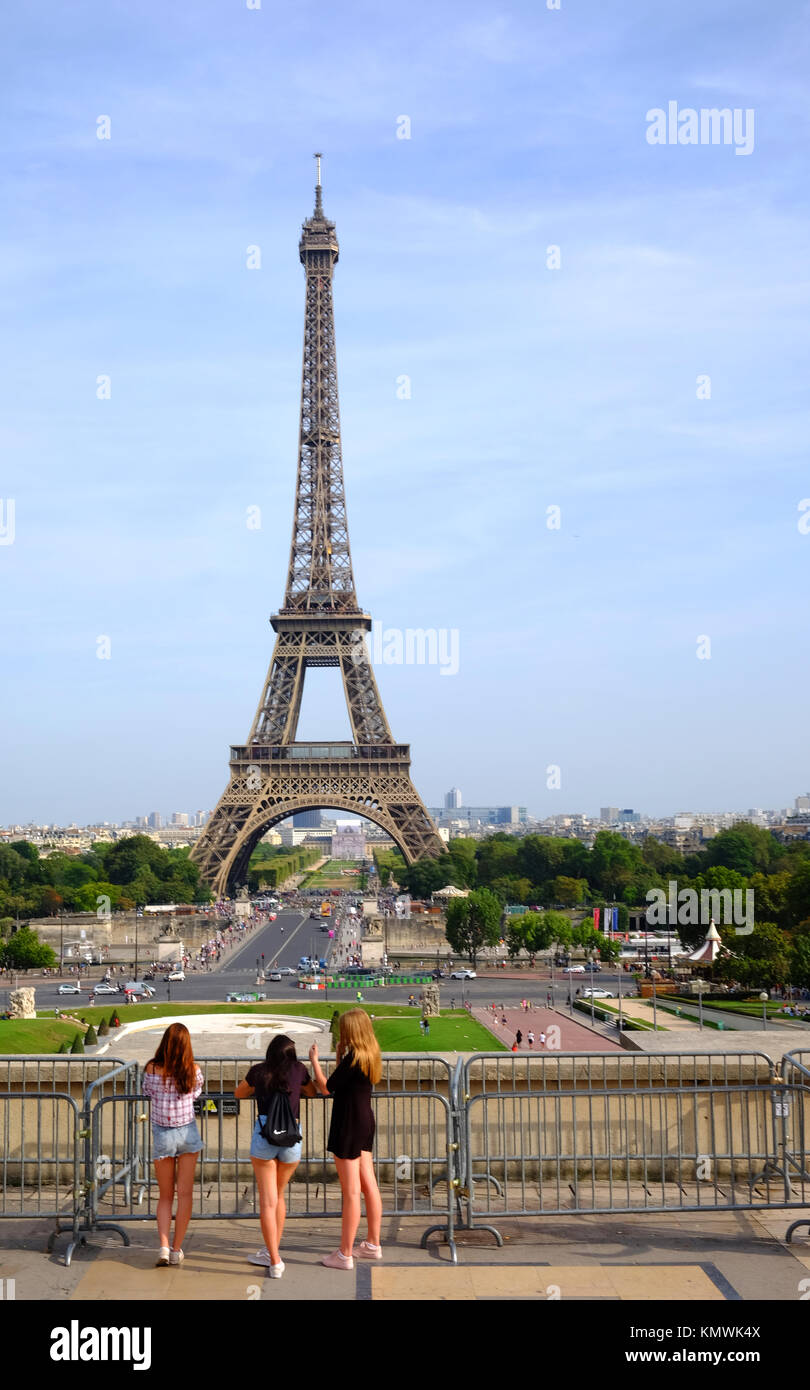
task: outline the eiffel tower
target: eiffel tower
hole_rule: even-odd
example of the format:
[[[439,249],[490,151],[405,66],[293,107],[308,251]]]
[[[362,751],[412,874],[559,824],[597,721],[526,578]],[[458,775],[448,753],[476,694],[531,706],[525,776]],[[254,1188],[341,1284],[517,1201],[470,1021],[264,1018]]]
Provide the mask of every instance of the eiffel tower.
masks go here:
[[[394,742],[382,705],[364,637],[373,623],[357,602],[351,561],[342,466],[332,286],[333,270],[339,251],[334,224],[324,216],[323,205],[318,154],[314,214],[304,222],[298,251],[307,276],[298,468],[294,522],[284,605],[270,620],[277,637],[270,667],[246,744],[230,748],[230,781],[191,856],[215,895],[222,898],[247,881],[250,856],[261,835],[278,822],[309,808],[336,808],[368,818],[392,836],[408,863],[419,857],[441,855],[445,848],[412,782],[409,745]],[[295,740],[307,667],[340,667],[354,741],[304,744]]]

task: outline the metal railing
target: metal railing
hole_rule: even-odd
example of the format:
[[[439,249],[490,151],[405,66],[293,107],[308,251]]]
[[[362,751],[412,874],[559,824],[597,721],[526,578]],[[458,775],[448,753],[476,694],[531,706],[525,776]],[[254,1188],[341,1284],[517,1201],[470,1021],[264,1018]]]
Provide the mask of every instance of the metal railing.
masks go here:
[[[373,1094],[376,1128],[374,1160],[385,1215],[433,1217],[421,1240],[440,1232],[455,1263],[458,1229],[486,1229],[501,1243],[496,1219],[537,1215],[794,1208],[810,1205],[810,1054],[787,1054],[782,1079],[765,1054],[707,1054],[479,1054],[451,1063],[445,1058],[413,1053],[384,1056],[384,1074]],[[116,1230],[127,1245],[129,1223],[155,1219],[157,1199],[149,1102],[142,1092],[142,1071],[136,1062],[56,1058],[0,1059],[7,1090],[0,1094],[0,1216],[46,1217],[58,1223],[48,1246],[70,1221],[69,1265],[75,1245],[93,1230]],[[203,1149],[195,1174],[194,1220],[259,1218],[259,1204],[249,1152],[256,1110],[254,1100],[236,1101],[233,1089],[252,1063],[250,1057],[201,1058],[205,1086],[198,1105]],[[303,1155],[288,1189],[289,1215],[307,1218],[340,1217],[341,1193],[327,1142],[330,1109],[321,1097],[302,1101]],[[50,1082],[66,1076],[81,1098]],[[328,1075],[336,1063],[329,1055],[321,1060]]]
[[[774,1062],[763,1052],[731,1053],[698,1052],[677,1054],[611,1053],[569,1053],[546,1051],[530,1051],[514,1053],[477,1053],[467,1058],[463,1067],[460,1098],[465,1102],[475,1089],[485,1093],[513,1092],[518,1090],[567,1091],[574,1089],[606,1089],[610,1088],[649,1089],[659,1086],[693,1087],[770,1084],[777,1075]]]
[[[77,1240],[82,1207],[82,1190],[79,1107],[67,1093],[42,1089],[32,1093],[8,1092],[0,1093],[0,1218],[48,1218],[56,1223],[48,1241],[48,1251],[52,1250],[56,1238],[69,1228],[71,1236],[66,1258],[68,1265]]]
[[[467,1199],[467,1226],[488,1229],[501,1244],[499,1232],[485,1220],[494,1216],[632,1212],[793,1208],[810,1204],[810,1173],[807,1168],[807,1144],[810,1133],[810,1091],[777,1083],[770,1086],[665,1087],[567,1090],[495,1091],[467,1097],[463,1110],[465,1178],[461,1194]]]

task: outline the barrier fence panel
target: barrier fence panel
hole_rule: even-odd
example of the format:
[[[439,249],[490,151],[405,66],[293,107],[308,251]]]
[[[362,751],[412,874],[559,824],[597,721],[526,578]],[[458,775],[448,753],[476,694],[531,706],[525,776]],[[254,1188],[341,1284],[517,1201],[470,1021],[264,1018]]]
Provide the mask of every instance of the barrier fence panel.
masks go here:
[[[374,1162],[385,1215],[421,1215],[442,1217],[442,1223],[427,1230],[444,1232],[455,1262],[454,1207],[458,1176],[455,1158],[453,1113],[448,1098],[430,1090],[417,1093],[378,1089],[372,1099],[376,1123]],[[99,1176],[93,1191],[92,1227],[116,1229],[128,1243],[121,1221],[154,1220],[158,1195],[152,1165],[149,1099],[135,1093],[100,1098],[93,1107],[91,1171]],[[197,1118],[204,1147],[196,1171],[192,1220],[259,1218],[259,1205],[249,1153],[256,1112],[254,1100],[235,1101],[232,1085],[220,1093],[210,1089],[210,1080]],[[341,1193],[332,1156],[326,1150],[330,1112],[324,1098],[301,1099],[301,1120],[304,1139],[301,1161],[285,1193],[289,1216],[340,1217]]]
[[[529,1052],[512,1053],[477,1053],[467,1059],[463,1068],[462,1100],[476,1093],[510,1093],[517,1090],[566,1092],[572,1089],[606,1089],[610,1088],[649,1089],[671,1084],[679,1087],[717,1085],[770,1084],[776,1076],[775,1063],[762,1052],[655,1054],[621,1052],[569,1053],[551,1051]]]
[[[65,1090],[77,1083],[83,1088],[92,1081],[123,1064],[122,1059],[111,1057],[73,1056],[66,1054],[45,1054],[37,1056],[26,1054],[0,1054],[0,1092],[11,1092],[17,1090],[28,1093],[43,1090]]]
[[[804,1050],[788,1052],[783,1058],[782,1065],[782,1078],[786,1083],[791,1084],[810,1086],[810,1051]]]
[[[47,1248],[52,1249],[56,1237],[69,1227],[71,1234],[67,1257],[68,1264],[77,1238],[82,1198],[79,1106],[71,1096],[63,1092],[40,1090],[32,1093],[12,1092],[0,1093],[0,1218],[50,1218],[56,1223]]]
[[[465,1181],[469,1225],[480,1224],[476,1218],[513,1215],[748,1209],[762,1207],[798,1208],[810,1204],[807,1143],[810,1132],[810,1092],[800,1086],[748,1086],[497,1092],[472,1095],[466,1104]]]

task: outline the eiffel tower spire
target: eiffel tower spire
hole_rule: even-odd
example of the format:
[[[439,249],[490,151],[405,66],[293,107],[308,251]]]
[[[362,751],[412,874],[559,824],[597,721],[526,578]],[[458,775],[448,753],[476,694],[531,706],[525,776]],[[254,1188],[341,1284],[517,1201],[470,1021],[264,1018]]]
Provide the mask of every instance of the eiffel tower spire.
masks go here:
[[[265,684],[246,744],[231,748],[229,784],[192,853],[203,877],[221,897],[246,880],[250,855],[259,838],[271,825],[311,807],[343,809],[374,821],[391,835],[409,863],[419,856],[443,854],[444,847],[410,778],[410,747],[394,742],[381,702],[365,640],[372,618],[358,607],[352,571],[342,465],[332,284],[339,249],[334,225],[323,213],[319,155],[314,214],[304,222],[298,251],[306,276],[305,322],[296,500],[284,605],[270,620],[277,636]],[[340,667],[354,742],[300,743],[295,741],[306,669],[313,667]]]

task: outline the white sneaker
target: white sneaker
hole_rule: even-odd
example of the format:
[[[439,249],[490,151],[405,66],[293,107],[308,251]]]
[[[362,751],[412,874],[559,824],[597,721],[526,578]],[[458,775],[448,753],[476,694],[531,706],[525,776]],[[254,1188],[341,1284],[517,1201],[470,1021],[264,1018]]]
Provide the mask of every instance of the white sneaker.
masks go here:
[[[270,1267],[272,1268],[272,1261],[269,1253],[266,1249],[260,1250],[253,1255],[248,1256],[248,1262],[255,1265]]]
[[[170,1263],[170,1251],[169,1247],[164,1246],[159,1249],[158,1259],[156,1263],[156,1267],[167,1267]]]
[[[272,1278],[281,1278],[284,1272],[285,1268],[284,1262],[280,1262],[274,1265],[272,1263],[269,1267],[269,1276]]]
[[[169,1262],[171,1266],[177,1266],[181,1265],[184,1259],[184,1254],[182,1250],[176,1251],[172,1250],[170,1253],[170,1257]]]

